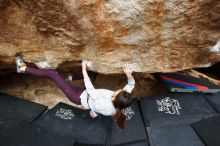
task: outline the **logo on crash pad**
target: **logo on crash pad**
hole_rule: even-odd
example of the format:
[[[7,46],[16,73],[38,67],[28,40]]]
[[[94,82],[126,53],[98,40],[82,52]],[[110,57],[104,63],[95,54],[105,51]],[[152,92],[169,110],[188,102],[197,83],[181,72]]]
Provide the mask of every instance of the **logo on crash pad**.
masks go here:
[[[130,107],[123,109],[122,112],[126,117],[126,120],[129,120],[133,117],[134,113],[133,109]]]
[[[165,98],[160,100],[156,100],[158,107],[158,111],[165,112],[163,113],[175,115],[176,113],[176,115],[180,115],[180,111],[181,107],[178,100],[170,98],[171,97],[165,97]]]
[[[75,118],[74,112],[73,114],[72,110],[60,108],[60,109],[57,110],[55,116],[61,118],[59,119],[67,120],[71,120],[74,116]]]

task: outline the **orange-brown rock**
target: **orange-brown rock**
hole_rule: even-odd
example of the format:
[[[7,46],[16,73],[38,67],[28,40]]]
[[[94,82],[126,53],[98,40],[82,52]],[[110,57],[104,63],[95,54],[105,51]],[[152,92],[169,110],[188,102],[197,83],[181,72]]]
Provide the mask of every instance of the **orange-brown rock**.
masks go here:
[[[21,54],[24,58],[26,62],[33,63],[40,67],[46,68],[51,67],[56,68],[61,65],[70,64],[76,61],[84,59],[92,62],[91,70],[101,73],[107,74],[114,73],[122,73],[122,68],[123,63],[133,63],[134,67],[137,72],[165,72],[197,67],[206,67],[220,60],[220,56],[210,50],[216,43],[220,36],[220,0],[114,0],[12,0],[0,0],[0,70],[11,68],[15,68],[14,59],[15,54]]]

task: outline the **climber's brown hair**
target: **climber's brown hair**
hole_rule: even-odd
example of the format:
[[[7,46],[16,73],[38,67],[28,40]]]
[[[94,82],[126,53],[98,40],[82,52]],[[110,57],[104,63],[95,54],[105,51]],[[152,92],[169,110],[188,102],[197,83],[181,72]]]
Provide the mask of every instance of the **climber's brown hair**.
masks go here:
[[[116,94],[115,100],[114,98],[113,103],[116,109],[116,115],[115,113],[114,117],[118,126],[118,128],[123,129],[125,125],[126,117],[123,113],[122,110],[130,106],[132,102],[132,96],[131,94],[126,92],[127,91],[121,91],[117,96]]]

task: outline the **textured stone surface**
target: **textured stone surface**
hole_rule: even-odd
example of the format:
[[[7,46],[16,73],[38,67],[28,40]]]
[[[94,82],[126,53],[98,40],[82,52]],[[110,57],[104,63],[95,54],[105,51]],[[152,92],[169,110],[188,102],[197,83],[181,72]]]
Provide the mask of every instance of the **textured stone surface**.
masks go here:
[[[67,64],[70,68],[74,61],[85,59],[90,60],[93,64],[91,70],[98,72],[107,74],[114,73],[121,73],[123,63],[133,63],[134,67],[137,72],[162,72],[180,70],[188,68],[209,66],[211,64],[220,60],[220,56],[210,52],[210,48],[214,46],[220,37],[220,0],[120,0],[0,0],[0,70],[16,67],[13,62],[15,54],[21,54],[24,58],[26,62],[33,63],[41,67],[56,67]]]
[[[46,78],[30,76],[25,74],[12,74],[2,77],[0,77],[0,92],[2,92],[19,97],[20,98],[28,100],[46,105],[50,108],[57,104],[60,101],[68,104],[76,106],[68,100],[61,90],[58,89],[55,83],[54,83],[50,80]],[[133,97],[136,98],[141,98],[148,95],[162,94],[163,93],[167,91],[161,86],[153,79],[151,75],[139,75],[136,79],[136,84]],[[125,76],[121,75],[112,75],[108,76],[104,75],[98,75],[95,85],[96,88],[103,88],[113,90],[117,90],[121,88],[126,84],[126,80]],[[78,86],[83,82],[79,80],[77,81],[73,81],[71,82],[74,86]]]

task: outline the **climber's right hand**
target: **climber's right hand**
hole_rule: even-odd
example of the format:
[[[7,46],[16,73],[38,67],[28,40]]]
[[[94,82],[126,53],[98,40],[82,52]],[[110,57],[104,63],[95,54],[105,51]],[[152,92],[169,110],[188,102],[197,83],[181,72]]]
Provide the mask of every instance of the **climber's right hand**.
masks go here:
[[[83,61],[82,64],[82,69],[86,70],[87,68],[87,62]]]

